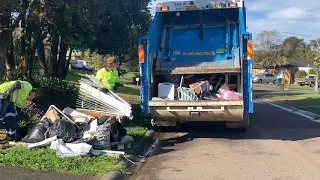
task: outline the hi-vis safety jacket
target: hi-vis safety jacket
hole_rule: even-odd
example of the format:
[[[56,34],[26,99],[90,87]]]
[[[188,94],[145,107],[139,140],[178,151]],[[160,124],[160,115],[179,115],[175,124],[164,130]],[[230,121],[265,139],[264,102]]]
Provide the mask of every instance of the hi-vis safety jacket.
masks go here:
[[[118,72],[116,68],[110,69],[104,68],[100,70],[99,70],[96,75],[96,79],[97,79],[104,84],[104,85],[107,89],[111,89],[112,90],[115,86],[116,83],[119,83],[119,79]]]
[[[21,89],[16,90],[11,94],[10,101],[16,106],[19,108],[23,108],[27,107],[27,105],[26,101],[29,97],[29,93],[30,93],[33,87],[32,86],[29,82],[25,81],[19,81],[21,85]],[[7,82],[0,85],[0,93],[4,93],[17,81],[9,81],[11,82]]]

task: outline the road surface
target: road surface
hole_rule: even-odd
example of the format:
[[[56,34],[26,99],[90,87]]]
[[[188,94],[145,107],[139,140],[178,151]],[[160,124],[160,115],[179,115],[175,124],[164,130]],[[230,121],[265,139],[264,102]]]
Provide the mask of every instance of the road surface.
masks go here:
[[[147,160],[146,163],[142,164],[138,172],[133,179],[138,180],[248,180],[320,180],[320,124],[299,116],[269,105],[257,99],[254,104],[255,112],[251,118],[251,125],[247,133],[243,134],[225,129],[224,126],[216,123],[200,123],[186,124],[182,131],[161,133],[159,145]]]

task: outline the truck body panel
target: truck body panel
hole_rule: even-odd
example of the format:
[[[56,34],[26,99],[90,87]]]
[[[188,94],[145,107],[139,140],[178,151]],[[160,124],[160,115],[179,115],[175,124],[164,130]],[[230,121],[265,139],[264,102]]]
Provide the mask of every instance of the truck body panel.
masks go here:
[[[150,113],[152,117],[155,121],[242,121],[247,115],[253,113],[252,86],[252,34],[246,31],[246,14],[243,0],[231,0],[225,4],[224,1],[216,1],[213,5],[210,1],[200,0],[196,1],[183,1],[165,2],[157,6],[157,11],[155,15],[151,26],[147,35],[139,39],[139,58],[141,90],[140,96],[141,100],[141,111],[145,113]],[[238,101],[214,100],[182,101],[178,100],[170,101],[156,98],[157,87],[157,83],[162,82],[160,77],[170,75],[214,74],[217,73],[224,74],[226,79],[232,75],[236,75],[236,82],[237,92],[241,93],[242,99]]]

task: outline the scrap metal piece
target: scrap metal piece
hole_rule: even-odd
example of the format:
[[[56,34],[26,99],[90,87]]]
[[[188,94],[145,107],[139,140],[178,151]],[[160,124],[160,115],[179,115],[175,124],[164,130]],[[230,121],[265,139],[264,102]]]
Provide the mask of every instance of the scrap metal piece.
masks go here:
[[[85,75],[90,79],[81,79],[79,80],[80,86],[80,90],[78,98],[76,104],[76,108],[79,109],[92,111],[96,111],[105,112],[106,114],[110,114],[116,116],[124,116],[128,117],[132,120],[132,109],[131,105],[109,89],[107,93],[101,92],[103,91],[98,90],[98,88],[105,88],[104,85],[93,76],[91,75]]]

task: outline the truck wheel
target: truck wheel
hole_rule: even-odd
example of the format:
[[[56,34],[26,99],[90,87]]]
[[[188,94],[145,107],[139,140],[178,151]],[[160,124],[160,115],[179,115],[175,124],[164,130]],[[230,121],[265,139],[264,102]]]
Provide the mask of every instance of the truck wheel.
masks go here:
[[[248,127],[249,127],[249,123],[250,119],[249,114],[244,114],[243,117],[243,121],[235,122],[226,122],[226,127],[232,129],[236,130],[238,132],[245,133]]]
[[[314,87],[316,85],[314,83],[310,83],[309,86],[310,87]]]
[[[262,83],[262,82],[261,78],[258,82],[258,83]]]

